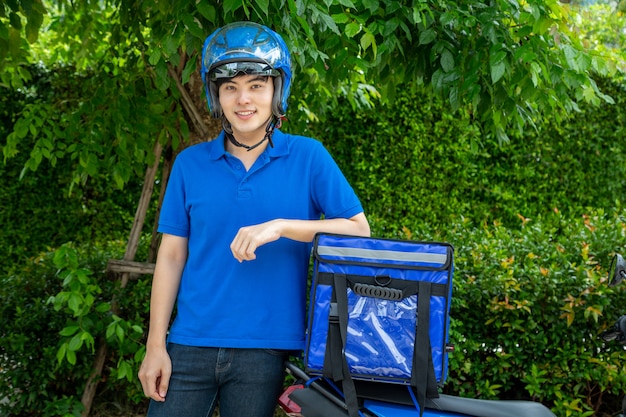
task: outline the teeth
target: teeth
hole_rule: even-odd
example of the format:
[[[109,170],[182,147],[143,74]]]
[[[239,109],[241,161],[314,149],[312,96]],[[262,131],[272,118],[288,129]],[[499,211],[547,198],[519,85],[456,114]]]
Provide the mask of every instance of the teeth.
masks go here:
[[[244,112],[238,112],[237,114],[244,116],[246,116],[250,115],[254,113],[253,111],[248,111]]]

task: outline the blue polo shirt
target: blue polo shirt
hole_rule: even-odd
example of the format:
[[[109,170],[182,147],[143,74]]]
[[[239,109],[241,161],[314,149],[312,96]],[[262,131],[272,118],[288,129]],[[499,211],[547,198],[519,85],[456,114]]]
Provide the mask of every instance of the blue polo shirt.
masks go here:
[[[285,134],[276,129],[273,136],[274,148],[268,146],[247,172],[240,160],[225,151],[223,131],[216,140],[188,147],[177,156],[169,180],[159,220],[159,232],[188,238],[188,259],[183,272],[177,300],[177,312],[169,334],[168,341],[184,345],[242,348],[299,349],[304,348],[306,285],[311,244],[283,238],[259,247],[256,252],[257,260],[240,263],[231,255],[230,244],[240,227],[257,224],[278,218],[291,219],[349,218],[363,211],[359,200],[331,156],[320,142],[310,138]]]

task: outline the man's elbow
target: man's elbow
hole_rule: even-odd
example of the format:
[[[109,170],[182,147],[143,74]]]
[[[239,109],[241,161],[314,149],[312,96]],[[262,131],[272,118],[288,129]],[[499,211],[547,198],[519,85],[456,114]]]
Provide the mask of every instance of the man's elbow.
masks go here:
[[[364,213],[360,213],[350,219],[353,223],[353,230],[352,234],[358,236],[369,237],[371,236],[371,232],[370,228],[369,223]]]

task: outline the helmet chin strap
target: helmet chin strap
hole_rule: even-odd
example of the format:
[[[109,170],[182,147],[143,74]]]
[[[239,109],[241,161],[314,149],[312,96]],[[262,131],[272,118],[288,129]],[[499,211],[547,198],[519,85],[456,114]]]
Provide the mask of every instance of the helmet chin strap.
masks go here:
[[[272,136],[275,128],[278,127],[279,129],[282,124],[282,120],[274,115],[272,115],[269,120],[266,126],[266,132],[263,138],[257,143],[251,146],[242,143],[236,140],[232,132],[225,130],[225,135],[234,146],[240,147],[246,149],[248,152],[256,148],[262,144],[266,140],[268,140],[269,146],[273,148]]]

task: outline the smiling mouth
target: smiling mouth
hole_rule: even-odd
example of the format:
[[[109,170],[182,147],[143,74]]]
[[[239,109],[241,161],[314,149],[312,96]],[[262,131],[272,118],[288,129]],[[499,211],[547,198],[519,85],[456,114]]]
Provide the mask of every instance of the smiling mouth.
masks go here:
[[[242,117],[250,116],[256,112],[254,111],[240,111],[238,112],[234,112],[239,116],[244,116]]]

